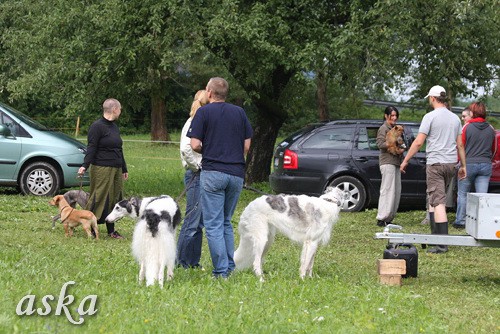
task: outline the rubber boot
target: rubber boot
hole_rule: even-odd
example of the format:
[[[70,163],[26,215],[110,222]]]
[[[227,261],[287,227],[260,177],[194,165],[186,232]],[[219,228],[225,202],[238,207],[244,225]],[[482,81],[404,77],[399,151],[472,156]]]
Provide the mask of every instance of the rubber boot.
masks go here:
[[[441,223],[435,223],[435,233],[431,233],[433,234],[444,235],[448,235],[448,222],[445,222]],[[445,253],[449,250],[447,245],[437,245],[426,252],[431,253],[438,254]]]
[[[437,234],[436,229],[436,225],[434,217],[434,212],[429,212],[429,221],[431,232],[431,234]]]
[[[431,230],[431,234],[437,234],[436,231],[436,226],[434,218],[434,212],[431,212],[427,211],[428,221]],[[431,244],[430,245],[424,244],[423,244],[422,243],[422,248],[426,250],[427,246],[435,246]]]

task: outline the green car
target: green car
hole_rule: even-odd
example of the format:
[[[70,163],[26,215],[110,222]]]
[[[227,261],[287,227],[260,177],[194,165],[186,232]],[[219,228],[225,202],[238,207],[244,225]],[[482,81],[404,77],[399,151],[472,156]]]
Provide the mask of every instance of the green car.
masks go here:
[[[41,196],[53,196],[58,193],[60,189],[89,184],[88,177],[78,178],[77,171],[83,163],[86,147],[83,143],[64,134],[49,129],[9,106],[0,102],[0,186],[16,186],[23,194]]]

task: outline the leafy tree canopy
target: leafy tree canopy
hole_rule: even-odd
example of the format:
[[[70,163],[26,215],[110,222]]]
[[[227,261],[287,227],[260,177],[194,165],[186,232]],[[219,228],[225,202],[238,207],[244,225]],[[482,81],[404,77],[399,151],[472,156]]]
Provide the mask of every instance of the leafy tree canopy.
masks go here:
[[[80,1],[52,0],[37,2],[26,0],[4,0],[0,5],[0,93],[14,102],[40,106],[45,110],[63,110],[67,115],[83,114],[92,119],[106,97],[115,96],[130,110],[123,121],[150,122],[152,138],[168,138],[166,114],[172,117],[174,110],[185,110],[194,91],[203,87],[211,76],[224,76],[230,81],[233,100],[251,110],[255,133],[248,161],[247,182],[267,180],[274,145],[280,128],[289,117],[309,119],[305,114],[316,109],[314,95],[324,104],[334,106],[329,114],[320,110],[321,117],[341,118],[355,110],[365,96],[383,96],[389,88],[399,88],[409,78],[415,96],[421,100],[430,86],[440,83],[446,87],[451,97],[474,94],[476,86],[487,86],[499,76],[499,0],[453,0],[440,2],[425,0],[346,1],[282,0],[257,1],[243,0],[128,0],[84,0]]]

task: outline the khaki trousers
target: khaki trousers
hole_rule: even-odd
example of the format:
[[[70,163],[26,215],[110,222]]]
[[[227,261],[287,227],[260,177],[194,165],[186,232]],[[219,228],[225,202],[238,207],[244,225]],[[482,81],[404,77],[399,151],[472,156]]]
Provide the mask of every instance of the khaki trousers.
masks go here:
[[[398,165],[385,164],[380,166],[382,178],[380,189],[380,194],[378,206],[377,220],[388,222],[392,222],[397,212],[400,203],[401,187],[401,173]]]

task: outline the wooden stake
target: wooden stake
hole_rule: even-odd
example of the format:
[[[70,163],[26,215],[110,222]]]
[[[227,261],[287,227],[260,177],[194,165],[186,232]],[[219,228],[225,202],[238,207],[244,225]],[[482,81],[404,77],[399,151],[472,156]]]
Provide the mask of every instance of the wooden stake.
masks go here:
[[[77,120],[75,132],[75,137],[78,137],[79,133],[80,117],[79,115],[77,118]]]

